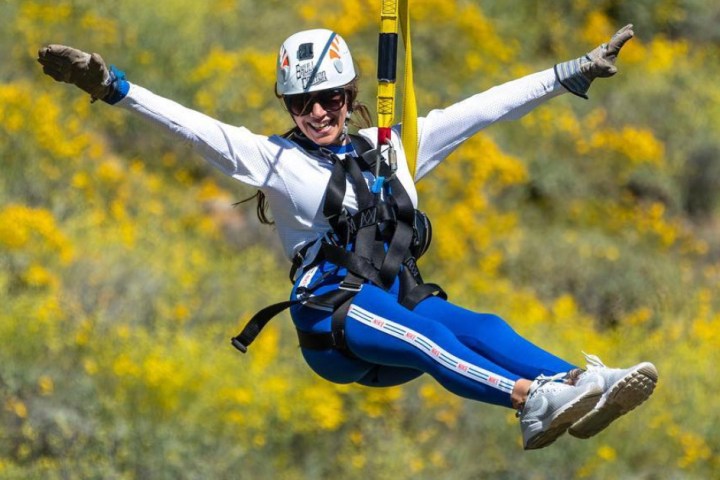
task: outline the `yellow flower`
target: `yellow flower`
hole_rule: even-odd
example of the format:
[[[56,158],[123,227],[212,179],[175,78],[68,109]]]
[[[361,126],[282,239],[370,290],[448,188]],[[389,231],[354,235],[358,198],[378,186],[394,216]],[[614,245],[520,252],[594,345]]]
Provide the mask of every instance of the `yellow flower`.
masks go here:
[[[39,385],[41,395],[46,396],[51,395],[54,390],[54,383],[52,378],[46,375],[42,375],[38,380],[38,387]]]
[[[266,437],[263,433],[258,433],[253,436],[253,437],[252,441],[255,446],[259,448],[264,446],[266,443]]]
[[[119,377],[127,376],[128,377],[135,377],[139,376],[141,371],[138,365],[134,361],[130,359],[129,355],[124,353],[117,357],[113,363],[112,368],[114,373]]]
[[[362,469],[365,467],[366,463],[366,457],[363,453],[358,453],[351,456],[351,465],[356,469]]]
[[[615,32],[614,27],[614,22],[607,17],[603,11],[599,10],[592,10],[588,15],[582,32],[581,37],[588,45],[596,46],[606,42],[611,36]]]
[[[52,215],[49,211],[42,209],[36,209],[20,205],[10,204],[0,211],[0,246],[12,251],[22,250],[26,249],[30,252],[39,255],[46,252],[57,254],[61,262],[66,263],[72,259],[72,247],[67,239],[58,228]]]
[[[632,327],[641,327],[646,324],[652,317],[653,313],[651,309],[647,307],[641,307],[627,314],[625,318],[622,323]]]
[[[189,317],[191,312],[187,305],[181,304],[177,304],[174,309],[173,316],[177,321],[181,322]]]
[[[144,379],[147,384],[152,387],[157,387],[167,385],[167,381],[176,373],[173,363],[170,361],[157,355],[151,355],[145,359],[142,366]]]
[[[98,373],[99,369],[99,367],[96,361],[92,359],[85,359],[83,362],[83,368],[85,372],[89,375],[94,375]]]
[[[678,461],[678,465],[682,468],[688,468],[698,462],[706,462],[712,457],[712,450],[703,437],[695,433],[685,431],[678,434],[680,444],[682,448],[682,456]]]
[[[189,80],[196,82],[204,81],[215,78],[219,76],[227,75],[237,71],[239,64],[239,58],[236,54],[226,51],[219,47],[215,46],[210,51],[205,57],[205,61],[189,74]]]
[[[591,135],[589,143],[584,143],[583,139],[578,140],[581,150],[587,153],[588,149],[604,152],[616,152],[622,155],[629,161],[631,166],[642,164],[649,164],[661,167],[664,163],[665,149],[663,143],[655,137],[652,131],[646,128],[629,126],[625,126],[620,130],[606,129],[597,131]]]
[[[362,444],[364,439],[363,434],[361,431],[355,430],[351,432],[350,431],[349,438],[350,440],[353,445],[358,446]]]
[[[368,26],[377,24],[378,19],[378,15],[368,15],[367,11],[380,13],[380,9],[376,1],[366,0],[359,0],[340,2],[323,0],[304,5],[299,8],[298,12],[303,19],[310,23],[332,29],[336,28],[337,25],[342,24],[342,30],[344,35],[349,36]]]
[[[124,169],[118,161],[114,160],[106,160],[99,165],[96,171],[96,178],[110,186],[119,184],[125,177]]]
[[[335,394],[323,396],[323,398],[314,401],[312,405],[311,416],[320,428],[327,430],[335,430],[341,425],[345,418],[345,414],[343,409],[344,403],[339,395]]]
[[[28,411],[25,403],[18,399],[14,397],[9,397],[5,402],[5,409],[13,413],[20,418],[27,418]]]
[[[80,189],[84,189],[88,187],[90,183],[89,175],[85,172],[76,172],[72,178],[71,183],[74,188]]]
[[[89,35],[93,35],[95,42],[101,45],[111,44],[117,40],[118,36],[118,25],[116,20],[98,15],[90,11],[89,11],[84,14],[80,20],[80,27]]]
[[[576,316],[578,312],[578,308],[574,298],[570,294],[565,294],[555,300],[554,304],[552,308],[554,316],[560,319],[565,319],[572,318]]]
[[[435,450],[430,453],[430,462],[434,467],[443,468],[443,469],[448,467],[447,460],[443,454],[436,450]]]
[[[28,285],[39,287],[42,286],[57,286],[59,282],[58,278],[40,265],[36,264],[31,264],[26,271],[23,276]]]
[[[617,457],[617,453],[615,449],[607,445],[603,445],[598,448],[597,453],[599,458],[606,462],[610,462],[615,461]]]
[[[225,190],[218,186],[216,182],[210,179],[206,179],[202,181],[202,182],[196,196],[197,200],[201,202],[215,200],[219,198],[224,200],[229,199],[229,194]]]
[[[689,44],[686,40],[672,41],[662,36],[656,36],[652,41],[648,47],[649,50],[645,67],[647,68],[649,74],[657,74],[667,72],[677,67],[679,61],[687,57],[689,50]]]
[[[411,459],[410,464],[410,471],[413,473],[418,473],[422,471],[425,467],[425,463],[421,457],[415,457]]]

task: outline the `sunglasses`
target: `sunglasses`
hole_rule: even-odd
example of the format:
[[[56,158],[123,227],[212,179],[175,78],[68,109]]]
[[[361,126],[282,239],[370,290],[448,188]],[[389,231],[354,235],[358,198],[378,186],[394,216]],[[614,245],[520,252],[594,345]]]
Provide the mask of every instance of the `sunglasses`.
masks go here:
[[[302,116],[311,113],[315,103],[319,103],[322,108],[329,112],[334,112],[340,110],[346,103],[347,94],[345,88],[339,87],[316,92],[282,96],[288,112],[296,116]]]

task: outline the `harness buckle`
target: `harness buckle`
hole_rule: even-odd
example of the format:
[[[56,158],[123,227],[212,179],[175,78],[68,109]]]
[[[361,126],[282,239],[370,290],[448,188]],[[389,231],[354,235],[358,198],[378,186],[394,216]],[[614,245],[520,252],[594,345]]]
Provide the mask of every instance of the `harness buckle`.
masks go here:
[[[297,299],[301,301],[305,300],[310,297],[310,293],[311,293],[307,287],[300,286],[296,289],[295,294]]]
[[[247,353],[247,345],[246,345],[237,337],[233,337],[231,340],[232,345],[238,350],[243,353]]]
[[[305,260],[305,256],[304,254],[306,249],[304,248],[295,253],[293,257],[292,262],[293,266],[297,269],[299,269],[303,264]]]
[[[295,253],[292,259],[292,263],[291,268],[289,273],[289,277],[290,281],[294,284],[296,280],[296,275],[298,271],[302,268],[306,258],[306,255],[312,243],[304,246]]]
[[[342,290],[358,293],[362,288],[363,284],[359,283],[351,282],[343,280],[339,285],[338,288]]]

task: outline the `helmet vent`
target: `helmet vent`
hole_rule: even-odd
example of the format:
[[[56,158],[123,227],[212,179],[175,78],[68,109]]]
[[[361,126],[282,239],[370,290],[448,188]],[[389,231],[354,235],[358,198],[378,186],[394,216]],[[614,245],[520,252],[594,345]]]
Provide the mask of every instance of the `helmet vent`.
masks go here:
[[[309,60],[314,58],[313,43],[303,43],[298,47],[297,56],[297,61]]]

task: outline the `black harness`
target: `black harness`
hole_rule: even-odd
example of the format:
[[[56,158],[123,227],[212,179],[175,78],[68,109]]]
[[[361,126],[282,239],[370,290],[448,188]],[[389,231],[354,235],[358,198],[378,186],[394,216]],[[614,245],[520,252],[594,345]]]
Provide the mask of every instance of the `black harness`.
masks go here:
[[[298,299],[274,304],[259,311],[246,325],[240,334],[232,338],[232,344],[244,353],[270,319],[291,306],[302,303],[306,305],[332,309],[332,331],[327,333],[311,333],[298,330],[300,347],[312,349],[336,348],[351,357],[345,341],[344,328],[345,318],[353,298],[360,290],[363,284],[369,282],[388,291],[399,276],[399,303],[411,310],[424,299],[436,295],[446,299],[447,295],[439,285],[423,282],[415,261],[428,249],[431,238],[431,225],[426,215],[414,208],[407,192],[388,164],[382,160],[379,149],[373,149],[367,140],[359,136],[351,135],[352,142],[358,155],[341,158],[328,150],[308,145],[308,141],[292,132],[287,136],[309,152],[318,154],[334,162],[323,205],[323,213],[332,228],[332,233],[323,239],[319,253],[309,268],[325,260],[348,271],[338,289],[321,295],[311,296],[312,291],[300,286],[296,292]],[[343,206],[346,189],[346,177],[351,181],[357,200],[358,212],[351,215]],[[370,191],[363,175],[364,171],[379,173],[380,187],[375,191]],[[304,264],[305,247],[295,255],[289,278],[294,282],[296,271]],[[385,194],[383,199],[379,193],[382,188]]]

